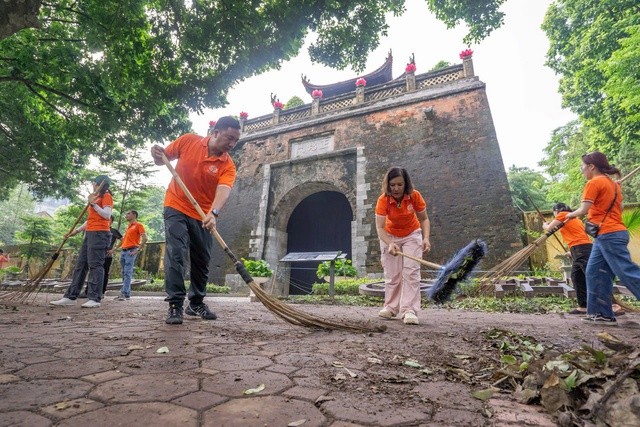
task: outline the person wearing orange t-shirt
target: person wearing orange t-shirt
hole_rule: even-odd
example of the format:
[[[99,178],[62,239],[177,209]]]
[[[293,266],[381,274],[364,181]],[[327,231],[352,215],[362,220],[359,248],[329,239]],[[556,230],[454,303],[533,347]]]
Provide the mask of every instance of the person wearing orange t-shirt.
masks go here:
[[[628,248],[629,233],[622,221],[622,191],[619,183],[611,179],[609,175],[620,177],[620,170],[610,163],[603,153],[596,151],[582,156],[581,170],[588,182],[585,186],[580,207],[567,215],[567,219],[587,215],[588,221],[600,227],[595,237],[592,252],[586,269],[587,289],[587,316],[583,321],[592,324],[607,326],[618,326],[612,307],[613,280],[617,276],[636,298],[640,298],[640,267],[632,261]]]
[[[84,231],[85,237],[76,262],[71,282],[63,297],[59,300],[49,302],[57,306],[74,305],[82,288],[85,278],[88,274],[87,296],[88,301],[82,304],[82,308],[93,308],[100,307],[101,303],[104,274],[104,260],[111,235],[110,230],[110,219],[113,206],[113,199],[109,190],[110,182],[109,177],[105,175],[98,175],[93,182],[93,193],[88,196],[88,217],[86,222],[65,236],[65,239]]]
[[[115,300],[124,301],[130,299],[131,289],[131,285],[133,274],[135,261],[139,252],[142,251],[147,241],[146,233],[143,225],[137,221],[138,216],[138,212],[134,210],[130,210],[125,214],[125,218],[129,223],[125,232],[124,237],[120,242],[116,249],[121,248],[121,255],[120,260],[123,280],[123,284],[119,296],[115,297]]]
[[[423,253],[430,251],[430,223],[426,209],[426,203],[420,193],[413,188],[409,174],[404,168],[392,167],[385,174],[382,185],[382,193],[376,203],[376,230],[380,240],[381,258],[385,281],[385,299],[384,306],[378,314],[381,318],[390,319],[399,315],[405,324],[412,325],[419,324],[418,314],[421,300],[420,287],[420,264],[416,261],[396,255],[400,252],[421,258]]]
[[[10,262],[10,258],[8,254],[6,256],[1,248],[0,251],[0,271],[3,267],[5,262]]]
[[[189,305],[184,311],[187,315],[198,316],[206,320],[215,320],[217,315],[204,304],[213,240],[209,230],[215,228],[220,212],[228,199],[236,177],[236,168],[228,152],[234,148],[240,137],[240,123],[233,117],[222,117],[215,123],[212,133],[204,137],[193,134],[184,134],[165,148],[155,144],[151,149],[151,154],[156,165],[164,165],[163,154],[170,160],[178,159],[175,169],[203,211],[207,213],[204,222],[174,178],[168,186],[164,203],[165,241],[166,248],[164,260],[165,288],[169,305],[167,324],[181,324],[183,320],[183,303],[187,294],[185,284],[185,267],[188,254],[190,258],[190,286],[188,295]]]
[[[564,224],[559,230],[564,240],[569,248],[572,260],[571,281],[576,293],[578,304],[578,308],[569,311],[569,314],[586,314],[587,306],[586,268],[592,249],[592,243],[590,238],[585,231],[584,223],[576,218],[571,219],[564,223],[569,212],[573,211],[569,206],[563,203],[556,203],[553,207],[554,220],[549,223],[544,223],[542,227],[546,230],[554,229]]]

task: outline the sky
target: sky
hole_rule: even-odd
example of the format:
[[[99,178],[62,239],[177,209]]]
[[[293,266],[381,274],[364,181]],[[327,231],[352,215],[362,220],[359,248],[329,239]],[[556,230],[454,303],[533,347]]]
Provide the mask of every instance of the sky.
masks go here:
[[[505,24],[480,43],[469,46],[474,52],[473,57],[475,74],[485,84],[497,136],[506,170],[513,165],[538,169],[538,162],[543,159],[543,150],[550,139],[552,131],[573,119],[575,115],[561,106],[561,97],[558,92],[558,76],[544,64],[549,42],[540,27],[551,0],[508,0],[501,9],[506,13]],[[300,79],[303,73],[313,84],[329,84],[366,74],[378,68],[391,50],[394,58],[393,78],[402,74],[410,56],[414,54],[418,74],[427,71],[442,59],[454,64],[461,63],[458,53],[468,47],[462,41],[467,27],[461,26],[449,30],[428,11],[425,0],[407,0],[405,13],[397,18],[390,15],[388,35],[382,39],[378,48],[369,55],[365,69],[361,74],[348,69],[341,71],[311,63],[305,46],[297,57],[282,64],[281,68],[242,81],[228,92],[229,104],[223,109],[207,110],[203,115],[191,115],[194,133],[205,135],[210,121],[224,115],[237,115],[244,110],[253,118],[271,113],[270,93],[274,93],[284,104],[295,94],[309,104],[311,98],[304,90]],[[158,172],[159,184],[166,185],[171,178],[167,170]]]

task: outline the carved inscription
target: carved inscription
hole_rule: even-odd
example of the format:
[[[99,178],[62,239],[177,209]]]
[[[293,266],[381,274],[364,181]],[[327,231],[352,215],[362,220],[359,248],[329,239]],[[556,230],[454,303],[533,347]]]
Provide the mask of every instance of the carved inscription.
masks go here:
[[[317,138],[293,142],[291,148],[291,159],[308,157],[333,151],[334,142],[333,141],[333,135],[325,135]]]

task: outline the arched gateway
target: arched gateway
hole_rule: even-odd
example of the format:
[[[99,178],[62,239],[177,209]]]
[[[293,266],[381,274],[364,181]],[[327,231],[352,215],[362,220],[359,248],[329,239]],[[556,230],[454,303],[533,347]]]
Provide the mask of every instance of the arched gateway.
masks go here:
[[[395,79],[390,78],[391,55],[370,80],[376,84],[356,88],[352,81],[323,86],[312,85],[305,78],[302,84],[316,95],[309,104],[286,110],[275,109],[272,115],[241,121],[243,128],[241,140],[232,153],[238,169],[236,185],[219,221],[219,231],[231,249],[240,257],[266,260],[274,269],[288,252],[340,250],[346,252],[361,275],[381,273],[379,245],[375,229],[375,208],[383,175],[390,166],[407,167],[417,189],[425,196],[432,225],[432,251],[428,259],[441,264],[472,239],[482,238],[490,247],[485,263],[488,267],[513,253],[521,244],[519,236],[520,217],[514,210],[483,83],[474,74],[470,55],[461,64],[425,74],[406,73]],[[308,291],[309,278],[298,277],[295,272],[277,282],[275,292],[282,293]],[[222,251],[214,251],[210,281],[222,283],[226,274],[234,271]],[[289,280],[303,283],[302,290],[289,289]],[[317,97],[319,90],[332,94],[326,98]]]

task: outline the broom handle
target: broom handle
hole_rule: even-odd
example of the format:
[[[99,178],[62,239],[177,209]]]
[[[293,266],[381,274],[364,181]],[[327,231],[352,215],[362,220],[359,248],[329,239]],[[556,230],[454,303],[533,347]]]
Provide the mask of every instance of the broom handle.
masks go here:
[[[638,166],[632,171],[622,178],[621,178],[619,182],[620,184],[632,176],[639,171],[640,171],[640,166]]]
[[[425,260],[411,255],[406,254],[402,252],[399,251],[395,253],[397,254],[407,258],[411,259],[431,268],[434,268],[439,270],[442,269],[442,266]]]
[[[170,172],[177,183],[201,217],[203,221],[206,219],[206,215],[186,186],[177,172],[163,152],[162,157],[163,162]],[[215,238],[223,249],[230,257],[234,263],[239,262],[235,256],[230,250],[220,235],[215,228],[211,228],[209,231]]]

